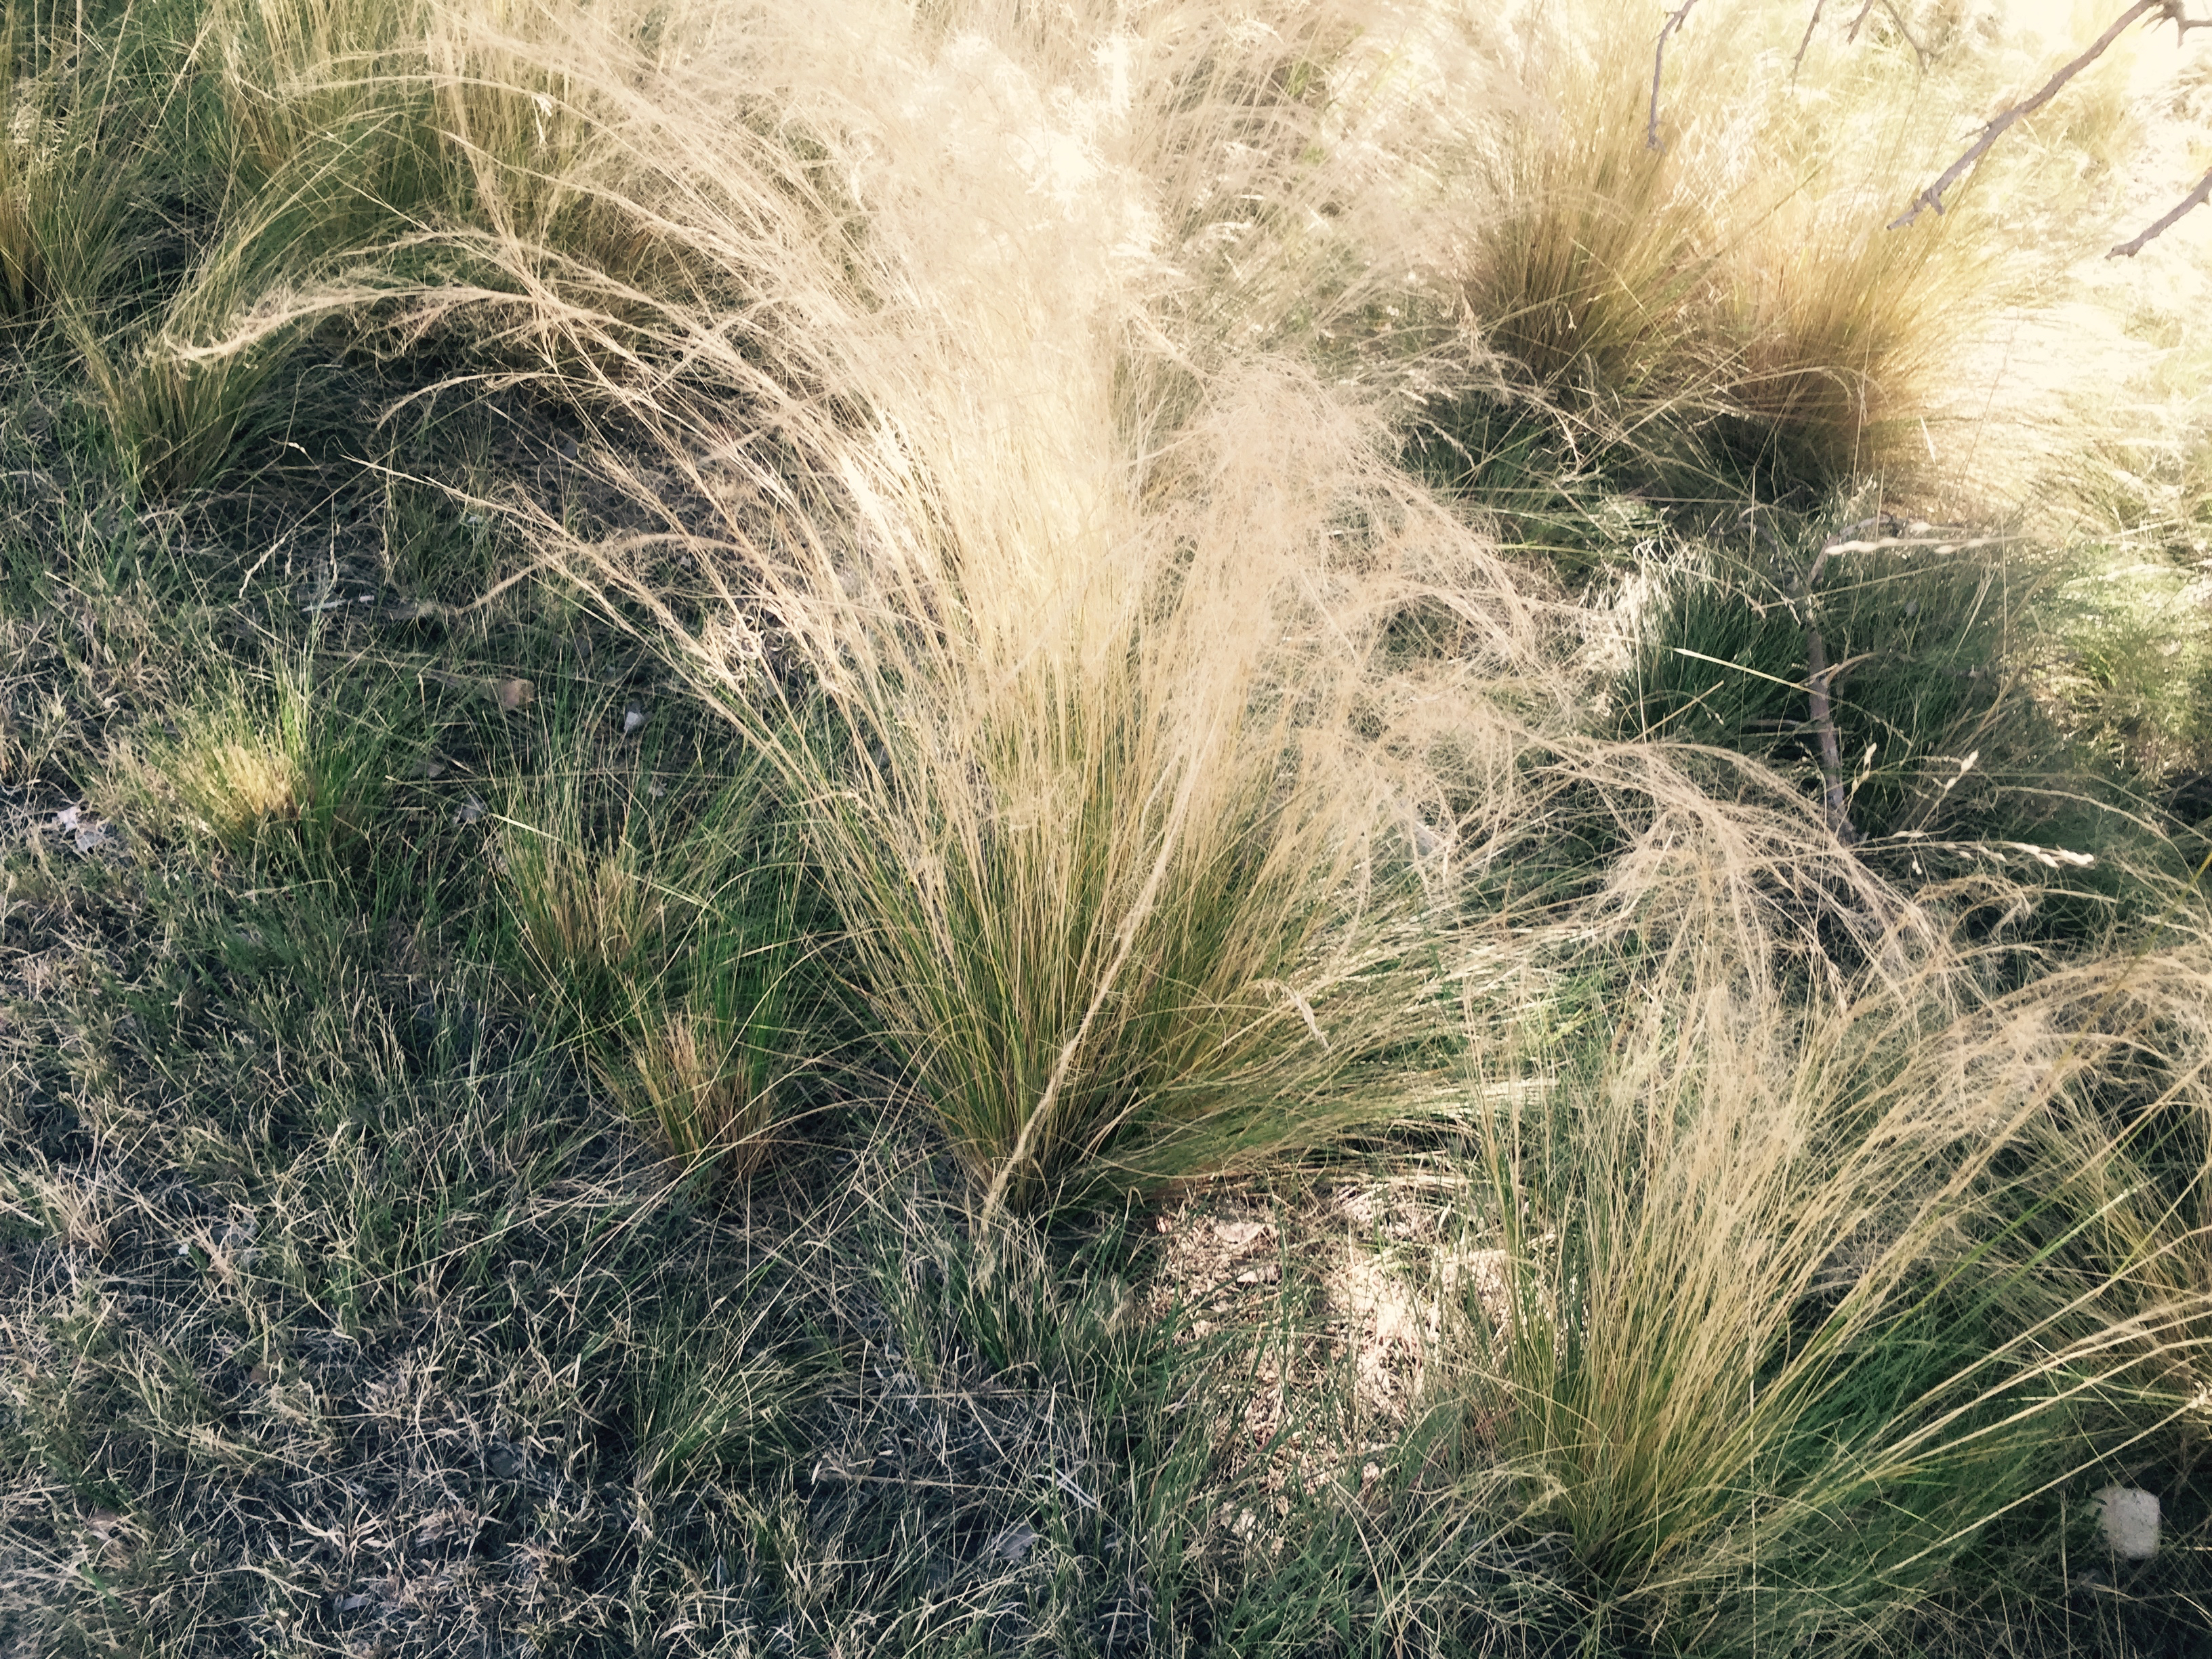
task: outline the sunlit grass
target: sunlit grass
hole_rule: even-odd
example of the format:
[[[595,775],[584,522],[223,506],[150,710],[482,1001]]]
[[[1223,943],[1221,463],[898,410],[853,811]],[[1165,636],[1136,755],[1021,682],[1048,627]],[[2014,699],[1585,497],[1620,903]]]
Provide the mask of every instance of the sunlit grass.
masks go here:
[[[2097,1483],[2186,1484],[2207,1378],[2203,904],[2154,789],[2202,740],[2174,690],[2202,676],[2132,602],[2088,624],[2053,599],[2077,557],[2016,520],[1889,534],[1903,507],[2002,500],[2023,463],[1959,480],[1970,349],[2118,153],[2129,106],[2108,87],[1996,158],[1940,222],[1880,227],[2039,53],[1905,9],[1865,34],[1716,0],[1671,46],[1650,143],[1650,23],[1577,7],[1479,16],[1424,4],[1037,12],[854,1],[830,9],[236,3],[64,14],[17,8],[0,182],[0,299],[38,375],[6,409],[7,719],[96,734],[105,777],[43,737],[6,750],[23,831],[9,859],[5,1218],[8,1328],[6,1560],[72,1564],[0,1575],[0,1618],[143,1652],[441,1641],[854,1651],[962,1640],[1087,1652],[1736,1649],[1905,1643],[1984,1595],[2072,1617],[2044,1559]],[[2132,481],[2096,432],[2116,538],[2193,523],[2187,442]],[[1858,845],[1825,818],[1808,636],[1824,630]],[[1191,1278],[1210,1206],[1267,1212],[1279,1245]],[[466,1533],[467,1612],[404,1565]],[[1854,514],[1881,530],[1808,589],[1812,550]],[[258,1508],[272,1469],[304,1492],[298,1528]]]
[[[280,674],[263,695],[240,679],[223,683],[205,701],[179,711],[174,731],[125,756],[125,764],[168,810],[179,827],[232,853],[248,850],[268,828],[298,823],[313,802],[313,723],[307,688],[292,675]]]
[[[1963,1012],[1937,981],[1879,988],[1782,1024],[1714,986],[1686,997],[1664,983],[1695,964],[1668,956],[1603,1062],[1487,1133],[1486,1211],[1518,1274],[1510,1319],[1489,1318],[1488,1406],[1502,1449],[1554,1486],[1551,1505],[1632,1625],[1693,1631],[1715,1652],[1824,1637],[1849,1647],[1881,1644],[1987,1523],[2118,1449],[2202,1415],[2193,1385],[2207,1358],[2203,1291],[2188,1282],[2203,1249],[2202,1127],[2180,1130],[2163,1174],[2151,1177],[2130,1149],[2145,1135],[2097,1109],[2112,1075],[2148,1061],[2157,1114],[2178,1129],[2203,1109],[2194,1073],[2193,952],[2067,974],[1978,1012]],[[2144,1018],[2160,1022],[2156,1057],[2130,1052]],[[2138,1206],[2148,1191],[2171,1206],[2152,1221]]]

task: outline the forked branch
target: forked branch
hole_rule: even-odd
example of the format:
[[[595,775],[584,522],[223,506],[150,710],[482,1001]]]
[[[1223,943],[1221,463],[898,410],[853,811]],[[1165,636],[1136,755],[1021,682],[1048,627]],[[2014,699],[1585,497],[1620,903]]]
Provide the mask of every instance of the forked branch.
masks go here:
[[[2098,59],[2130,27],[2148,13],[2157,12],[2185,33],[2191,22],[2181,15],[2180,0],[2136,0],[2087,50],[2057,70],[2034,94],[2000,112],[1989,122],[1972,145],[1930,185],[1918,194],[1909,210],[1889,224],[1893,231],[1914,222],[1924,208],[1944,212],[1943,193],[1974,167],[2008,129],[2045,106],[2072,78]]]
[[[2185,0],[2160,0],[2164,15],[2161,21],[2173,22],[2177,31],[2177,45],[2185,39],[2190,30],[2199,27],[2212,27],[2212,18],[2191,18],[2185,15]]]
[[[1883,0],[1884,9],[1887,12],[1900,37],[1911,46],[1922,70],[1926,70],[1934,62],[1934,55],[1914,34],[1905,15],[1892,0]]]
[[[2129,241],[2116,246],[2108,252],[2107,258],[2133,257],[2189,212],[2212,198],[2212,171],[2209,171],[2173,209]]]
[[[1680,30],[1697,0],[1683,0],[1683,3],[1668,15],[1656,41],[1647,130],[1647,149],[1656,151],[1663,148],[1659,137],[1660,95],[1665,49],[1669,37]]]
[[[1966,150],[1887,227],[1893,231],[1913,223],[1924,210],[1945,212],[1944,194],[1970,172],[2009,128],[2042,109],[2078,74],[2099,59],[2130,27],[2154,12],[2157,22],[2173,24],[2179,42],[2195,28],[2212,28],[2212,18],[2187,15],[2185,0],[2135,0],[2089,47],[2057,71],[2034,94],[1995,115]],[[1646,136],[1647,149],[1660,150],[1660,102],[1666,47],[1670,38],[1681,30],[1698,0],[1686,0],[1667,16],[1656,42]],[[2107,258],[2132,258],[2187,214],[2212,199],[2212,172],[2209,172],[2176,206],[2135,237],[2110,249]],[[1853,41],[1878,3],[1888,13],[1925,68],[1931,56],[1910,31],[1893,0],[1863,0],[1846,34]],[[1792,64],[1791,78],[1794,83],[1827,1],[1814,0],[1808,23]]]

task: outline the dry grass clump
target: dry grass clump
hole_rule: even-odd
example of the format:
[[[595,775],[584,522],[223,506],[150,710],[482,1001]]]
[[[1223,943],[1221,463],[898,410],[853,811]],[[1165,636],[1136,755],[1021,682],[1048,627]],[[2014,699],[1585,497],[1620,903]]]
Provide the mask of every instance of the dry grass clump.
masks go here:
[[[694,252],[767,289],[757,312],[777,379],[721,337],[714,315],[661,300],[656,356],[690,356],[694,382],[616,388],[657,424],[692,504],[665,538],[572,549],[571,568],[599,592],[643,606],[681,664],[755,741],[802,800],[876,1016],[996,1208],[1236,1168],[1402,1110],[1425,1069],[1371,1063],[1436,1036],[1436,969],[1418,919],[1433,903],[1412,852],[1455,834],[1413,746],[1382,729],[1413,696],[1376,678],[1391,617],[1425,592],[1463,617],[1472,649],[1510,675],[1535,648],[1530,612],[1481,546],[1395,471],[1372,414],[1328,392],[1298,362],[1200,338],[1218,365],[1202,383],[1144,337],[1191,306],[1123,238],[1173,224],[1194,259],[1251,228],[1194,220],[1223,206],[1180,153],[1167,181],[1205,194],[1153,200],[1139,163],[1190,121],[1176,88],[1265,87],[1291,43],[1268,32],[1127,40],[1115,52],[1170,55],[1140,81],[1111,67],[1070,115],[1033,78],[1048,68],[974,36],[955,37],[933,70],[927,40],[885,20],[862,67],[763,23],[729,49],[808,76],[792,100],[831,131],[893,120],[910,141],[847,157],[872,210],[863,240],[823,243],[820,197],[786,191],[789,167],[744,127],[683,125],[680,153],[648,106],[633,122],[657,204],[685,190]],[[1292,177],[1310,123],[1285,106],[1231,104],[1203,141],[1237,158],[1248,188]],[[945,234],[939,138],[995,226],[984,237]],[[599,359],[625,325],[569,303],[542,307],[537,322]],[[708,411],[702,389],[728,384],[774,403],[773,446]],[[673,599],[655,564],[675,538],[706,579]],[[794,670],[820,710],[810,724],[775,714]],[[680,504],[633,472],[625,480],[674,514]],[[1150,461],[1129,453],[1135,432],[1164,446]]]
[[[562,839],[562,828],[526,823],[501,856],[518,944],[539,977],[564,988],[579,1009],[603,1009],[613,996],[625,969],[651,930],[662,900],[647,885],[637,848],[626,841],[605,850],[589,850]]]
[[[267,827],[299,823],[314,800],[314,735],[306,684],[290,675],[279,673],[267,696],[255,696],[245,683],[234,679],[204,702],[179,710],[173,735],[132,746],[125,757],[125,771],[137,774],[180,828],[234,854],[252,848]]]
[[[110,741],[117,764],[111,785],[130,807],[143,811],[158,830],[234,854],[298,853],[314,861],[356,865],[372,856],[369,829],[386,792],[393,760],[390,714],[374,701],[351,699],[346,669],[320,662],[311,638],[298,651],[276,650],[257,663],[179,678],[194,690],[165,710],[164,717]]]
[[[1712,203],[1685,173],[1678,154],[1647,146],[1642,120],[1649,66],[1644,29],[1606,28],[1599,40],[1548,38],[1519,43],[1530,104],[1518,120],[1508,116],[1478,161],[1480,189],[1468,193],[1466,223],[1454,240],[1453,276],[1474,325],[1535,383],[1571,396],[1607,392],[1629,400],[1679,391],[1695,305],[1707,289],[1720,239]]]
[[[594,707],[564,736],[568,764],[549,774],[515,780],[501,820],[496,864],[507,927],[501,953],[549,1004],[550,1024],[576,1042],[592,1074],[635,1109],[666,1151],[684,1164],[732,1180],[749,1175],[787,1133],[808,1004],[799,988],[805,951],[800,871],[777,823],[761,767],[740,764],[729,778],[649,769],[641,752],[623,758],[602,752],[622,720]]]
[[[57,12],[43,17],[27,0],[10,0],[0,15],[0,327],[15,328],[41,321],[56,303],[86,299],[114,252],[126,205],[127,168],[116,165],[116,152],[133,144],[139,112],[111,95],[118,67],[109,52],[83,40]]]
[[[1841,213],[1828,198],[1812,209],[1796,200],[1778,207],[1753,249],[1735,261],[1719,319],[1720,405],[1737,440],[1780,469],[1833,480],[1916,468],[1928,441],[1922,423],[1939,408],[1936,394],[1948,369],[1946,337],[1990,297],[1990,275],[1945,240],[1972,240],[1972,232],[1932,221],[1892,233],[1874,222],[1879,198],[1870,185],[1858,198],[1859,214]]]
[[[1517,1301],[1509,1317],[1469,1302],[1480,1419],[1503,1454],[1538,1480],[1627,1627],[1676,1632],[1715,1652],[1819,1638],[1855,1648],[1887,1639],[1989,1523],[2110,1457],[2165,1455],[2201,1428],[2207,1350],[2203,1147],[2206,958],[2193,935],[2161,951],[2065,970],[1997,998],[1934,964],[1796,1006],[1746,991],[1693,926],[1635,968],[1604,1054],[1485,1131],[1490,1188],[1480,1209],[1514,1266]]]
[[[83,336],[84,356],[103,401],[116,443],[130,460],[134,486],[157,498],[173,497],[211,477],[236,446],[250,419],[252,406],[283,361],[282,342],[242,347],[200,359],[183,355],[167,341],[145,348],[118,365],[88,333]]]
[[[1059,570],[992,568],[1036,542],[1026,535],[986,563],[963,545],[957,586],[948,571],[896,596],[900,634],[872,629],[884,659],[839,708],[881,757],[862,774],[862,811],[837,813],[823,831],[875,1007],[994,1200],[1027,1201],[1241,1166],[1399,1109],[1425,1082],[1419,1049],[1434,1033],[1435,974],[1420,920],[1431,906],[1412,854],[1418,833],[1442,844],[1452,825],[1422,826],[1387,746],[1355,732],[1355,699],[1382,621],[1378,575],[1438,522],[1413,501],[1329,500],[1316,488],[1331,465],[1359,466],[1359,435],[1296,382],[1242,386],[1184,442],[1206,473],[1185,510],[1091,554],[1061,542]],[[1280,459],[1251,456],[1237,438],[1258,422],[1318,436]],[[1357,552],[1301,590],[1298,555],[1326,556],[1331,518]],[[964,615],[916,649],[909,618],[954,595]],[[1000,610],[1021,574],[1042,592]],[[1374,521],[1395,507],[1411,521],[1395,537]],[[1066,617],[1024,638],[1020,617]],[[1315,672],[1314,636],[1338,661]],[[1172,548],[1186,562],[1147,571]],[[1364,584],[1352,559],[1382,567]]]
[[[696,1013],[688,1011],[670,1015],[658,1031],[646,1031],[630,1049],[630,1060],[654,1121],[676,1156],[688,1163],[720,1155],[722,1169],[733,1177],[748,1173],[769,1147],[767,1134],[775,1118],[772,1095],[757,1083],[744,1060],[747,1033],[734,1030],[713,1011]]]
[[[188,802],[201,811],[200,822],[225,843],[238,844],[249,840],[262,823],[296,817],[304,803],[304,780],[291,757],[269,744],[230,738],[194,755],[172,776]]]
[[[468,282],[486,270],[463,251],[472,236],[506,249],[562,250],[503,290],[521,298],[547,289],[580,258],[611,298],[638,279],[682,284],[650,225],[606,220],[593,200],[604,122],[572,106],[563,79],[537,64],[510,31],[540,27],[514,8],[243,1],[201,9],[157,3],[70,21],[56,12],[37,28],[32,7],[9,7],[6,138],[0,142],[0,300],[27,320],[57,315],[91,376],[134,483],[152,498],[173,501],[210,483],[239,447],[277,414],[267,394],[307,339],[337,314],[371,311],[384,296]]]
[[[2026,300],[2027,268],[2004,251],[2043,242],[2082,191],[2063,143],[1996,155],[1944,216],[1891,230],[1911,180],[1948,161],[1957,131],[2019,78],[2033,85],[2039,36],[1999,49],[1955,18],[1863,31],[1769,7],[1700,7],[1667,49],[1656,129],[1651,107],[1655,23],[1615,13],[1545,10],[1500,19],[1486,42],[1489,54],[1513,65],[1522,98],[1496,106],[1475,142],[1450,224],[1446,273],[1473,325],[1546,398],[1612,445],[1663,453],[1669,429],[1710,433],[1734,456],[1781,481],[1829,487],[1871,473],[1923,474],[1930,441],[1922,423],[1950,419],[1958,374],[1982,325],[2007,303]],[[2069,141],[2094,149],[2100,131],[2092,120]]]

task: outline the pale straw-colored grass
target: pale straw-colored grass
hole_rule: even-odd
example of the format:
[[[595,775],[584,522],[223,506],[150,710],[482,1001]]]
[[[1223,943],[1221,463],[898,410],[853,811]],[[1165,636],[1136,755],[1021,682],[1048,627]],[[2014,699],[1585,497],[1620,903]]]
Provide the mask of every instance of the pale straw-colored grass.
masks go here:
[[[1488,1187],[1477,1206],[1518,1271],[1516,1313],[1474,1310],[1461,1352],[1500,1453],[1522,1468],[1603,1580],[1623,1627],[1671,1631],[1717,1653],[1821,1637],[1850,1649],[1891,1637],[1984,1527],[2112,1458],[2142,1457],[2202,1429],[2212,1339],[2205,1267],[2207,961],[2198,939],[2058,971],[1996,997],[1944,959],[1806,1005],[1746,991],[1690,928],[1624,976],[1616,1030],[1602,1054],[1483,1130]]]
[[[1395,465],[1384,420],[1413,374],[1434,371],[1436,336],[1401,353],[1376,316],[1412,308],[1404,273],[1449,203],[1413,166],[1392,191],[1394,150],[1436,143],[1435,86],[1376,72],[1439,63],[1431,20],[1410,13],[1392,42],[1288,14],[1201,28],[1182,16],[1033,37],[978,15],[969,30],[913,32],[890,16],[800,36],[709,13],[689,74],[587,80],[607,41],[541,48],[603,110],[631,171],[601,185],[606,210],[650,218],[752,298],[739,327],[704,300],[628,291],[617,313],[580,276],[500,307],[482,290],[442,296],[534,331],[570,395],[611,403],[659,434],[654,466],[608,450],[604,474],[666,514],[665,532],[593,544],[541,525],[569,574],[661,643],[804,795],[878,1018],[993,1206],[1244,1166],[1435,1099],[1431,1060],[1373,1067],[1382,1054],[1435,1055],[1442,1002],[1497,960],[1495,920],[1452,897],[1458,880],[1504,869],[1577,794],[1620,856],[1545,921],[1560,939],[1589,939],[1693,893],[1729,934],[1735,969],[1770,988],[1778,934],[1820,957],[1816,917],[1837,902],[1899,960],[1921,925],[1748,767],[1739,799],[1714,799],[1659,744],[1593,747],[1578,738],[1562,608]],[[1453,619],[1449,654],[1396,652],[1392,626],[1422,605]],[[1336,331],[1363,317],[1368,375],[1323,377]],[[782,87],[778,118],[719,89],[724,74]],[[1305,321],[1276,301],[1298,262],[1310,279]],[[803,722],[774,708],[795,695],[818,705]]]
[[[310,688],[299,665],[285,664],[265,688],[230,678],[177,709],[167,732],[119,746],[115,757],[118,782],[149,800],[157,817],[186,835],[234,854],[249,851],[266,830],[299,823],[317,804],[319,759]]]
[[[894,122],[898,140],[849,157],[866,228],[826,243],[820,194],[791,188],[797,163],[752,131],[633,107],[633,141],[699,222],[685,233],[735,281],[761,282],[760,341],[732,342],[715,318],[663,303],[655,348],[689,355],[695,382],[612,388],[649,421],[710,515],[671,526],[706,574],[706,604],[679,610],[649,573],[664,542],[569,547],[574,573],[647,609],[684,666],[803,791],[876,1016],[994,1207],[1237,1168],[1392,1115],[1437,1080],[1430,1061],[1378,1069],[1378,1055],[1435,1042],[1444,1001],[1416,844],[1448,863],[1454,811],[1394,717],[1429,718],[1417,688],[1378,666],[1384,627],[1411,599],[1440,594],[1468,623],[1470,657],[1542,700],[1536,612],[1480,544],[1395,469],[1370,399],[1334,393],[1292,354],[1219,337],[1205,320],[1221,303],[1166,263],[1244,232],[1219,221],[1218,180],[1192,164],[1178,86],[1235,88],[1233,157],[1248,188],[1290,179],[1318,119],[1293,97],[1261,95],[1311,42],[1254,29],[1108,41],[1091,98],[1073,106],[1035,84],[1038,66],[971,36],[945,44],[936,64],[899,61],[885,18],[858,65],[809,40],[811,84],[791,101],[827,134]],[[768,731],[771,659],[795,667],[822,706],[808,741]],[[571,297],[534,313],[604,363],[618,327]],[[1510,747],[1510,722],[1475,716],[1473,748]],[[770,61],[803,48],[765,27],[744,46]],[[730,393],[758,398],[768,425],[733,424]],[[1261,268],[1307,228],[1255,236]],[[1170,331],[1179,313],[1201,319],[1187,356]],[[1164,144],[1176,167],[1159,181],[1140,165]],[[1117,70],[1115,53],[1170,60]]]

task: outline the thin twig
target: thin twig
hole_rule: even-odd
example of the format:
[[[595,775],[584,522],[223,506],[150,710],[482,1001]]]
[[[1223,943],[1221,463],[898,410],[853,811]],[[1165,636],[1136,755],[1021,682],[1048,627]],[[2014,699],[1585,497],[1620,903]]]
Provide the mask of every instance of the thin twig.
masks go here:
[[[1884,9],[1887,11],[1900,34],[1912,48],[1923,70],[1929,67],[1934,58],[1932,53],[1921,44],[1913,34],[1904,15],[1893,0],[1882,0]]]
[[[1867,20],[1874,8],[1876,0],[1864,0],[1860,11],[1854,19],[1846,34],[1846,44],[1855,44],[1857,33]]]
[[[2186,15],[2185,9],[2185,0],[2160,0],[2165,16],[2160,21],[2173,22],[2177,30],[2177,46],[2182,42],[2190,30],[2198,27],[2212,27],[2212,17],[2194,19]]]
[[[1663,148],[1659,137],[1660,93],[1665,47],[1669,36],[1681,29],[1697,0],[1683,0],[1683,3],[1668,16],[1656,43],[1654,65],[1647,130],[1647,149],[1655,152]]]
[[[1825,9],[1826,0],[1815,0],[1808,22],[1793,61],[1790,81],[1795,87],[1802,62]]]
[[[1802,582],[1798,598],[1808,643],[1809,721],[1816,735],[1826,817],[1831,830],[1845,847],[1855,845],[1862,839],[1850,817],[1848,799],[1841,777],[1840,745],[1833,719],[1830,691],[1833,676],[1843,665],[1831,668],[1814,607],[1815,592],[1830,556],[1845,546],[1866,529],[1879,525],[1877,519],[1863,521],[1824,540]]]
[[[2212,198],[2212,171],[2209,171],[2179,204],[2130,241],[2116,246],[2108,252],[2107,258],[2134,257],[2145,246],[2191,210]]]
[[[2126,29],[2148,12],[2158,11],[2172,18],[2179,10],[2178,0],[2136,0],[2087,50],[2058,70],[2035,94],[2001,112],[1988,123],[1977,140],[1930,185],[1916,198],[1911,209],[1888,225],[1893,231],[1914,222],[1924,208],[1931,208],[1940,215],[1945,210],[1942,195],[1961,178],[2012,125],[2040,109],[2073,77],[2102,55]]]

